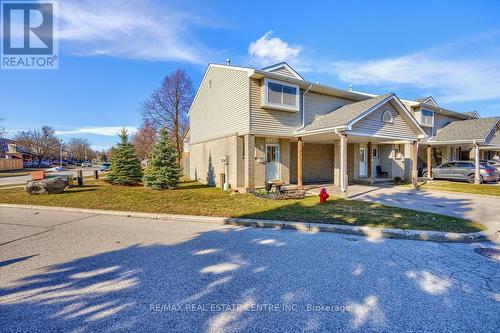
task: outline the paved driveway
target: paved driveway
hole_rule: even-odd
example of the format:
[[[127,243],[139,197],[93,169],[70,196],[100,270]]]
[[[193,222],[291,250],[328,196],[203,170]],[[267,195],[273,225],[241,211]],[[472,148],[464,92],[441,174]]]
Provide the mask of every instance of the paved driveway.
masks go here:
[[[495,246],[491,244],[453,244],[383,239],[370,239],[363,237],[322,233],[314,234],[284,230],[258,229],[186,222],[164,221],[73,213],[0,208],[0,306],[0,331],[128,331],[227,332],[250,331],[322,331],[327,332],[360,331],[402,332],[406,331],[463,332],[499,332],[500,326],[500,263],[476,254],[474,248]]]
[[[382,204],[457,217],[469,219],[482,223],[490,230],[498,233],[500,229],[500,197],[485,196],[469,194],[453,193],[434,191],[427,191],[410,189],[399,186],[383,186],[351,185],[349,188],[349,198],[351,199],[382,203]],[[319,193],[320,187],[309,190],[310,192],[315,194]],[[335,193],[333,186],[327,185],[329,192]]]

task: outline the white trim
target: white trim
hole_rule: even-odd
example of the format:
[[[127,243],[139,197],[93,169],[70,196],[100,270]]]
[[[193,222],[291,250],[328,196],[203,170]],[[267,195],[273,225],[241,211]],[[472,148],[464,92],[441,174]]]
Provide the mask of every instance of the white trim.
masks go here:
[[[382,117],[382,122],[385,123],[394,124],[394,117],[392,113],[388,110],[387,110],[383,112]],[[390,118],[389,120],[385,120],[385,115],[389,114]]]
[[[261,103],[261,107],[266,108],[278,109],[280,110],[297,112],[300,111],[300,86],[297,84],[290,83],[282,81],[266,78],[264,78],[264,99]],[[294,88],[296,89],[295,106],[289,106],[284,104],[280,104],[272,103],[268,101],[268,83],[273,83]],[[283,92],[282,95],[283,98]]]
[[[422,103],[429,104],[427,103],[430,99],[433,102],[434,106],[439,107],[438,103],[436,102],[432,96],[429,96],[429,97],[424,100],[425,101],[419,102]]]
[[[424,107],[420,107],[419,114],[420,112],[420,125],[423,126],[432,128],[434,127],[435,117],[435,111],[428,109]],[[421,112],[425,110],[426,111],[432,112],[432,124],[428,124],[423,122],[423,112]]]
[[[377,138],[388,139],[392,139],[406,141],[415,141],[416,139],[414,136],[413,138],[407,137],[398,137],[394,136],[380,135],[367,133],[350,131],[346,131],[346,134],[352,136],[372,137]]]
[[[469,143],[471,144],[475,142],[479,142],[484,143],[484,139],[472,139],[468,140],[456,140],[438,141],[427,141],[426,144],[433,145],[451,144],[456,143]]]
[[[331,133],[333,131],[342,130],[346,130],[347,128],[347,126],[335,126],[337,127],[333,127],[323,128],[314,130],[302,131],[298,131],[300,130],[294,131],[295,138],[296,137],[305,136],[319,134]]]
[[[266,164],[264,168],[264,176],[266,183],[267,181],[267,162],[268,164],[267,157],[267,147],[269,146],[273,146],[277,147],[277,151],[276,149],[277,155],[277,162],[275,162],[278,166],[278,179],[281,180],[281,157],[280,144],[278,143],[265,143],[265,162]]]
[[[261,69],[263,71],[270,72],[277,69],[282,68],[282,67],[286,69],[296,78],[301,80],[305,80],[304,79],[301,75],[285,62],[282,62],[277,64],[266,67]],[[275,73],[273,74],[277,74],[279,73]],[[284,74],[280,74],[278,75],[282,75]]]

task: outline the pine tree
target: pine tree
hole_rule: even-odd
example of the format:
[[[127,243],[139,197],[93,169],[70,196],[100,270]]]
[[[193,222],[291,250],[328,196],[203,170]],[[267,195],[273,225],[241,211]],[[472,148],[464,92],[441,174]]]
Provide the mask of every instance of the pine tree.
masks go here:
[[[181,174],[181,169],[178,160],[178,154],[173,142],[169,139],[167,131],[161,128],[160,132],[159,141],[154,145],[150,154],[149,163],[144,176],[143,181],[145,186],[151,189],[168,189],[177,188]]]
[[[114,184],[127,185],[133,185],[139,183],[142,177],[142,171],[140,162],[137,157],[133,148],[133,146],[128,139],[128,134],[126,130],[122,129],[119,135],[120,141],[114,149],[113,147],[113,152],[111,160],[111,165],[110,172],[107,177],[108,181]]]

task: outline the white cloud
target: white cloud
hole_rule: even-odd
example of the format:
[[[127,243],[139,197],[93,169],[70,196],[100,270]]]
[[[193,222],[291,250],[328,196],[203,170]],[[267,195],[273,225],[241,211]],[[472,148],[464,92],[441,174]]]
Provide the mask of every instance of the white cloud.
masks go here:
[[[274,37],[273,31],[268,31],[261,37],[255,41],[250,43],[248,49],[248,53],[253,61],[261,65],[267,65],[285,61],[292,61],[297,58],[302,49],[300,46],[292,46],[278,37]]]
[[[59,37],[62,42],[66,42],[68,47],[73,53],[81,55],[105,55],[136,59],[182,61],[194,63],[204,63],[204,57],[211,52],[201,45],[191,36],[190,29],[200,25],[208,24],[194,15],[170,8],[163,4],[154,4],[147,0],[120,0],[100,1],[92,0],[76,1],[75,0],[60,2],[59,19]]]
[[[430,92],[442,102],[459,102],[484,100],[500,98],[500,35],[497,31],[481,35],[474,39],[469,39],[439,46],[435,48],[400,56],[362,61],[337,61],[327,65],[328,70],[338,76],[340,80],[350,83],[357,84],[381,86],[409,86]]]
[[[55,133],[57,135],[65,135],[86,134],[92,134],[106,136],[116,136],[122,130],[123,126],[109,126],[107,127],[84,127],[68,130],[56,130]],[[130,126],[125,126],[125,128],[129,135],[133,134],[137,132],[137,128]]]

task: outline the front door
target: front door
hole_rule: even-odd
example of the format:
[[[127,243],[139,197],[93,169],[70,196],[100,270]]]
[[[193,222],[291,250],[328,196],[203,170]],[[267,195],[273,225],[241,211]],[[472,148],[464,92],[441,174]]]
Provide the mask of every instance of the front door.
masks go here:
[[[280,179],[280,152],[278,144],[266,144],[266,160],[265,173],[266,181],[277,179]]]
[[[359,176],[362,177],[366,177],[367,175],[367,148],[365,147],[360,147],[359,156]]]

